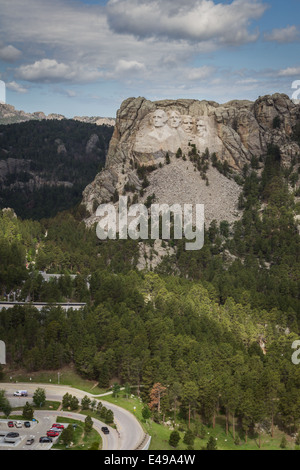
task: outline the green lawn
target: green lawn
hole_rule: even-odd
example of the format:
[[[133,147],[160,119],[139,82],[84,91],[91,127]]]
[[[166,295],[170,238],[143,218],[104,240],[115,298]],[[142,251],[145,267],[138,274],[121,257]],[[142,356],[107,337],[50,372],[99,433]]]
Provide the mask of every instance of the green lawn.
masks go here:
[[[154,423],[150,418],[146,423],[142,416],[143,403],[137,397],[133,398],[127,398],[123,397],[121,392],[118,398],[110,396],[105,398],[105,400],[126,409],[136,416],[146,432],[151,436],[150,450],[175,450],[169,444],[169,440],[171,429],[166,425]],[[195,440],[194,445],[194,450],[200,450],[205,447],[210,436],[215,437],[218,450],[259,450],[259,441],[258,436],[254,437],[249,436],[246,444],[243,437],[240,437],[240,441],[239,445],[235,444],[231,426],[227,436],[225,430],[225,418],[221,416],[216,420],[215,430],[211,427],[205,427],[205,436],[202,440],[198,436]],[[261,450],[281,450],[280,445],[284,433],[275,429],[274,439],[267,433],[261,433]],[[179,432],[181,438],[177,450],[187,450],[187,445],[183,443],[184,434],[188,427],[185,422],[178,422],[180,431]],[[295,444],[291,437],[286,434],[287,442],[287,450],[291,450],[295,449]],[[190,426],[193,430],[193,421]],[[236,436],[239,434],[237,429]]]
[[[57,384],[64,385],[80,389],[88,393],[94,393],[95,395],[107,392],[107,390],[99,388],[96,382],[85,379],[81,377],[71,368],[65,368],[59,371],[45,371],[35,372],[13,371],[7,371],[3,376],[1,381],[6,382],[32,383],[51,384]]]

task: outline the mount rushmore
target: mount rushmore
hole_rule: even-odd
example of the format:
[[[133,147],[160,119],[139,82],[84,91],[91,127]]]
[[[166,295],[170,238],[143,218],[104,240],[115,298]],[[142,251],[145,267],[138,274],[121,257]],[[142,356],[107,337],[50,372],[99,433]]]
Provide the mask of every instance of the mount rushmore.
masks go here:
[[[300,106],[296,104],[286,95],[278,93],[258,98],[255,102],[237,100],[222,104],[211,101],[203,101],[183,99],[152,102],[142,97],[125,99],[117,113],[116,123],[107,156],[105,168],[84,191],[82,203],[89,214],[86,220],[88,224],[93,223],[96,209],[99,204],[113,200],[114,195],[135,191],[139,192],[142,186],[138,169],[142,167],[149,167],[156,170],[148,174],[149,186],[142,192],[144,199],[154,193],[158,202],[167,203],[175,201],[182,204],[188,196],[189,202],[206,203],[208,210],[212,199],[216,203],[215,210],[229,203],[232,215],[236,209],[240,188],[233,179],[229,179],[222,175],[217,175],[215,168],[208,169],[209,188],[205,187],[201,176],[195,172],[188,156],[193,147],[200,155],[207,150],[222,164],[226,164],[234,174],[241,174],[245,165],[250,165],[253,157],[262,161],[270,145],[275,145],[279,148],[282,165],[289,166],[292,160],[299,159],[300,151],[298,143],[294,138],[294,131],[300,117]],[[181,154],[187,157],[184,161],[174,157],[180,149]],[[171,159],[171,165],[165,165],[166,155]],[[225,218],[228,207],[219,216]],[[212,209],[210,220],[214,216]]]
[[[208,116],[194,117],[190,115],[184,115],[175,109],[168,111],[159,108],[144,118],[140,124],[136,137],[133,149],[133,153],[149,154],[163,151],[172,153],[176,153],[179,149],[186,149],[190,145],[196,145],[197,149],[204,152],[207,147],[216,152],[221,150],[222,144],[213,125],[213,119]]]

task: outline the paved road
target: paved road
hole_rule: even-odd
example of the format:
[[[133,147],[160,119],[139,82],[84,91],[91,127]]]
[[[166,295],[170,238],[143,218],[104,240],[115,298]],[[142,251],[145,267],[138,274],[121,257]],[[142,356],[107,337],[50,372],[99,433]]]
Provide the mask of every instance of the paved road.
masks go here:
[[[110,428],[110,435],[105,435],[101,432],[101,428],[104,424],[93,418],[94,426],[101,434],[103,441],[103,450],[135,450],[146,436],[140,424],[132,414],[125,410],[115,405],[104,401],[100,395],[98,396],[70,387],[59,385],[37,384],[32,384],[20,383],[16,384],[10,383],[0,383],[0,390],[5,390],[6,395],[13,407],[25,405],[26,401],[31,401],[33,393],[39,387],[45,390],[47,400],[62,401],[62,397],[67,393],[77,397],[80,401],[85,396],[95,399],[102,402],[104,406],[113,411],[117,430]],[[75,414],[71,412],[44,412],[36,412],[37,413],[43,413],[43,416],[50,416],[52,413],[60,416],[65,415],[70,417]],[[28,397],[14,397],[13,394],[17,390],[28,390]],[[76,419],[85,419],[84,416],[76,414]]]

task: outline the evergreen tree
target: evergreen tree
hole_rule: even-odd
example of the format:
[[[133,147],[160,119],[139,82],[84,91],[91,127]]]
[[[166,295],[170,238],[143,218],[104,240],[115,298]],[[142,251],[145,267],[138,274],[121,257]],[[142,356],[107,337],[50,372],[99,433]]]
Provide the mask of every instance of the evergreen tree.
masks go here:
[[[62,430],[59,440],[66,445],[70,445],[74,438],[74,429],[72,425],[70,424]]]
[[[215,438],[212,436],[211,435],[207,443],[206,450],[215,451],[217,450],[217,444]]]
[[[175,430],[171,432],[169,440],[169,445],[172,447],[176,448],[178,446],[180,439],[180,435],[178,431]]]
[[[85,434],[89,434],[91,431],[93,427],[93,422],[91,417],[89,416],[88,415],[85,419],[84,429],[85,433]]]
[[[25,406],[23,407],[23,411],[22,416],[24,419],[25,420],[32,420],[34,415],[34,411],[33,407],[28,403],[30,402],[26,402]]]

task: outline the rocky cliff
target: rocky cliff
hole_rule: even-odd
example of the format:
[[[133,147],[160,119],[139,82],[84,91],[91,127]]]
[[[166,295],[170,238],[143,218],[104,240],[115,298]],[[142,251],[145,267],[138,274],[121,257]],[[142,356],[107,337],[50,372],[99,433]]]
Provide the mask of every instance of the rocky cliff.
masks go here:
[[[184,100],[151,102],[142,97],[130,98],[123,102],[118,112],[113,136],[111,140],[105,168],[85,190],[83,194],[83,204],[91,216],[86,220],[89,225],[95,222],[95,210],[100,203],[116,200],[118,195],[125,194],[129,196],[131,201],[146,201],[151,199],[161,203],[204,203],[206,208],[206,220],[209,224],[213,219],[233,221],[239,217],[238,200],[241,189],[237,181],[246,165],[253,165],[254,160],[258,169],[263,166],[264,159],[270,144],[279,148],[282,165],[289,166],[292,160],[300,156],[299,144],[294,140],[294,130],[300,116],[300,107],[292,102],[288,96],[282,94],[260,97],[256,102],[244,101],[233,101],[223,104],[210,101]]]

